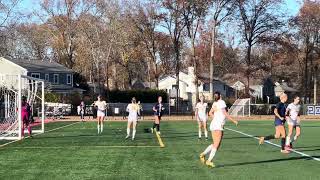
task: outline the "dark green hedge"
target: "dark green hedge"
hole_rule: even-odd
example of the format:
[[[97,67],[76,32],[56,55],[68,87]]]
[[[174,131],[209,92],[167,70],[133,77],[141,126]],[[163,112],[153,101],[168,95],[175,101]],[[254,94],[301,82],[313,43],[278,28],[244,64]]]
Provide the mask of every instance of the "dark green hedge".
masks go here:
[[[164,104],[165,102],[166,104],[168,100],[168,96],[166,91],[162,90],[128,90],[124,91],[116,90],[110,90],[112,91],[107,91],[105,96],[110,103],[127,103],[131,102],[131,98],[134,97],[136,97],[137,101],[139,101],[142,103],[153,103],[157,102],[157,98],[158,96],[162,96]]]

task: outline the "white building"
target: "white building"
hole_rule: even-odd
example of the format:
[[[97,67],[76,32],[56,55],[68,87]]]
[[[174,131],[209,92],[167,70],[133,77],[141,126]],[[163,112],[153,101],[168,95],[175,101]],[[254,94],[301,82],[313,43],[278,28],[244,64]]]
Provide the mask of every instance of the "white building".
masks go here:
[[[187,72],[182,72],[184,71],[179,72],[179,92],[180,96],[183,100],[187,100],[195,104],[196,101],[195,98],[196,87],[194,83],[195,79],[194,69],[193,67],[189,67]],[[172,93],[172,97],[175,97],[176,81],[176,76],[172,75],[168,75],[160,79],[159,84],[159,89],[165,90]],[[202,74],[199,78],[198,76],[199,81],[198,84],[200,85],[196,88],[198,88],[199,94],[203,94],[206,98],[206,100],[210,101],[210,85],[209,74]],[[234,89],[229,86],[224,82],[220,80],[216,79],[214,79],[214,91],[218,91],[223,95],[221,96],[227,97],[234,96]]]

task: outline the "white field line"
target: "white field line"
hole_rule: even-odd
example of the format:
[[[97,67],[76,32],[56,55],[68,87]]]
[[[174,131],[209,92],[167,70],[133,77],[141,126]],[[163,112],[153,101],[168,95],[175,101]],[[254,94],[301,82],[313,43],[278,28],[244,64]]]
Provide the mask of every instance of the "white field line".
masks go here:
[[[293,149],[290,151],[293,152],[302,156],[310,158],[316,161],[319,161],[320,163],[320,159],[304,153]],[[232,131],[243,135],[249,137],[253,138],[257,140],[259,140],[259,138],[249,134],[243,132],[228,128],[224,128],[230,131]],[[265,143],[278,147],[282,148],[281,147],[281,146],[277,144],[273,143],[269,141],[265,141]]]
[[[15,149],[58,149],[75,148],[159,148],[159,146],[125,146],[111,145],[101,146],[103,145],[99,146],[41,146],[36,146],[14,147],[8,147],[6,148]]]
[[[63,126],[56,128],[55,128],[44,132],[49,132],[64,128],[68,127],[75,124],[80,123],[81,122],[77,122],[73,123]],[[0,145],[0,149],[1,148],[10,144],[17,142],[21,140],[22,140],[24,139],[19,139],[17,140],[11,141],[7,143]],[[36,136],[44,133],[41,133],[37,134],[34,135],[32,136]],[[25,139],[28,138],[30,137],[25,137]]]

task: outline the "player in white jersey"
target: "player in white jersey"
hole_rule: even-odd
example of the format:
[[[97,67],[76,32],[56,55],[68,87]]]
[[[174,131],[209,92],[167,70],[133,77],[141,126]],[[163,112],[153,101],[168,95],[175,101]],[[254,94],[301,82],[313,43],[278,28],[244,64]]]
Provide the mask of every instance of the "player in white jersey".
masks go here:
[[[125,111],[129,112],[128,119],[127,130],[127,134],[126,138],[127,140],[130,136],[130,128],[132,124],[132,130],[133,128],[132,135],[132,140],[136,139],[135,138],[136,130],[136,128],[138,117],[140,110],[139,111],[140,107],[139,104],[136,103],[136,99],[137,98],[133,97],[130,105],[129,103]]]
[[[200,154],[200,161],[205,164],[209,167],[211,168],[215,167],[214,163],[212,161],[215,155],[217,150],[219,149],[221,141],[222,140],[225,121],[226,118],[230,120],[237,125],[238,121],[235,120],[230,117],[226,110],[226,103],[221,99],[221,95],[219,92],[215,92],[214,97],[214,102],[210,111],[209,114],[213,119],[210,125],[210,129],[212,134],[213,143],[208,146],[205,150],[205,151]],[[207,161],[205,160],[205,156],[208,155],[209,153],[209,157]]]
[[[286,138],[286,147],[289,151],[292,147],[292,142],[296,141],[300,135],[301,131],[300,124],[300,104],[299,106],[300,99],[297,95],[294,99],[293,103],[289,104],[286,110],[287,119],[288,125],[288,129],[289,131]],[[293,129],[295,129],[296,133],[293,139],[291,139],[293,133]]]
[[[200,102],[197,103],[195,109],[195,115],[198,122],[198,128],[199,126],[198,133],[198,138],[201,139],[202,133],[202,128],[203,128],[206,140],[208,139],[207,124],[207,103],[204,102],[204,98],[205,99],[203,95],[199,96]]]
[[[103,101],[101,96],[100,94],[97,98],[97,101],[94,102],[94,105],[97,109],[97,114],[98,126],[97,124],[98,134],[99,134],[103,132],[103,124],[104,118],[106,114],[107,105],[106,101]]]

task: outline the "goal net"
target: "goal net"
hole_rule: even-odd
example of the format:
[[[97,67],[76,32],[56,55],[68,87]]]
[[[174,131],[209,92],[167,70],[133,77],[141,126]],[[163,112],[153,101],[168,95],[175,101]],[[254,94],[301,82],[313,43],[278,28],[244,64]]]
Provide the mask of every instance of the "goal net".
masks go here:
[[[44,115],[45,117],[44,108],[44,82],[43,80],[21,75],[16,75],[0,74],[0,140],[3,139],[9,140],[22,139],[22,130],[26,135],[27,130],[23,128],[22,116],[21,115],[22,98],[26,99],[31,108],[30,125],[32,128],[32,133],[44,133]]]
[[[248,99],[237,99],[234,103],[229,110],[229,114],[232,116],[249,116],[251,115],[250,112],[251,101],[250,98],[246,98]]]

